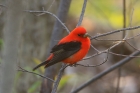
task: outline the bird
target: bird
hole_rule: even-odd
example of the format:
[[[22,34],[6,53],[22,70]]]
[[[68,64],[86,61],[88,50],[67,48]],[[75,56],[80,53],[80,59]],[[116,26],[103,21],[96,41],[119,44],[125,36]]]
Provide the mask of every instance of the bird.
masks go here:
[[[85,28],[81,26],[76,27],[74,30],[73,29],[70,33],[70,34],[61,39],[54,47],[53,46],[50,52],[50,55],[46,60],[35,67],[34,66],[33,71],[42,66],[44,66],[44,68],[50,67],[51,66],[59,62],[63,62],[63,63],[72,65],[75,64],[84,58],[88,52],[90,48],[91,41],[90,40],[90,36],[87,32]]]

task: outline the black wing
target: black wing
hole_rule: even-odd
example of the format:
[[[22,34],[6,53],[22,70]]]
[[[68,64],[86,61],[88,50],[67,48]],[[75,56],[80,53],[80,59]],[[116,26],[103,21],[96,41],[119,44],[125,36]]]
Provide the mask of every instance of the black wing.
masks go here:
[[[60,62],[65,59],[69,57],[80,50],[81,48],[81,42],[75,41],[70,41],[72,42],[61,43],[63,44],[56,45],[52,48],[51,53],[55,54],[54,55],[52,59],[50,60],[45,61],[33,68],[33,70],[35,70],[41,66],[45,65],[45,67],[48,67],[59,62]]]
[[[52,59],[47,63],[45,67],[48,67],[65,59],[69,57],[80,50],[81,48],[81,42],[75,41],[70,41],[72,42],[61,43],[63,44],[56,45],[52,48],[51,53],[55,54],[54,55]]]

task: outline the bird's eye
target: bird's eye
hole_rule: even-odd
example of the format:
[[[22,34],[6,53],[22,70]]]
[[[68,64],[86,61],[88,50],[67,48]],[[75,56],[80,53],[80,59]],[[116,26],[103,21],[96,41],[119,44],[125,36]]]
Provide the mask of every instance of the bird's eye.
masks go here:
[[[78,34],[78,36],[81,36],[81,34]]]

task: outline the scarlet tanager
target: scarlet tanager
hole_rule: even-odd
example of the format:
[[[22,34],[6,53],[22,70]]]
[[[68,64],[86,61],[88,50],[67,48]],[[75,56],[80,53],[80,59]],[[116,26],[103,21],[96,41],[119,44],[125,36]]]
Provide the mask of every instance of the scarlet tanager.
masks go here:
[[[66,36],[58,42],[58,44],[53,47],[50,53],[51,53],[49,57],[48,56],[47,60],[38,65],[34,68],[32,69],[35,70],[41,66],[45,65],[45,68],[53,65],[59,62],[63,62],[67,64],[71,64],[71,65],[76,63],[81,60],[82,60],[82,59],[87,53],[90,47],[90,41],[89,36],[85,29],[86,28],[84,28],[80,26],[78,27],[76,27],[73,31],[72,30],[70,34]]]

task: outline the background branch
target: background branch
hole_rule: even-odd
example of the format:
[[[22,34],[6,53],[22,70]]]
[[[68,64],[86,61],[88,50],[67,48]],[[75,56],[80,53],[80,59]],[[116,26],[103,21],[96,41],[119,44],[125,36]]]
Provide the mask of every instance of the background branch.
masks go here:
[[[14,86],[13,86],[15,78],[16,72],[16,65],[18,58],[18,49],[19,49],[18,47],[20,40],[22,27],[21,27],[23,20],[22,12],[23,8],[23,2],[19,0],[7,0],[5,5],[7,8],[7,10],[4,16],[5,17],[4,19],[5,23],[3,31],[4,44],[3,45],[3,61],[2,59],[0,74],[1,74],[0,81],[0,93],[13,93]]]
[[[65,64],[63,63],[61,68],[59,72],[55,83],[54,82],[54,87],[51,93],[56,93],[59,83],[63,74],[64,70]]]
[[[128,57],[125,58],[113,65],[108,69],[107,69],[102,72],[98,74],[88,81],[80,86],[78,88],[71,92],[72,93],[76,93],[83,89],[84,88],[88,86],[92,83],[96,81],[110,72],[125,64],[126,63],[127,63],[132,59],[134,58],[128,56]],[[129,56],[136,56],[140,54],[140,51],[136,51]]]
[[[140,26],[136,26],[134,27],[130,27],[117,30],[112,31],[105,33],[96,35],[92,37],[91,36],[91,40],[96,38],[108,35],[115,33],[121,32],[127,30],[125,31],[130,30],[139,29],[140,27]]]
[[[60,20],[59,15],[58,17],[54,14],[48,11],[43,10],[41,11],[35,11],[29,10],[25,10],[26,12],[35,13],[41,13],[36,16],[40,16],[45,14],[49,14],[54,17],[56,18],[59,23],[60,24],[65,28],[68,33],[70,33],[70,32],[63,22],[63,20]]]
[[[123,8],[123,12],[122,10],[123,16],[123,28],[126,28],[126,1],[124,0],[122,0],[123,4],[122,2]],[[121,70],[122,72],[121,67],[118,68],[118,74],[117,83],[116,87],[117,85],[115,93],[119,93],[120,82],[121,74]],[[123,30],[122,36],[123,40],[127,37],[128,32],[124,31]],[[121,54],[124,54],[125,50],[124,52],[125,48],[124,50],[125,47],[123,42],[122,47],[120,50]],[[121,60],[121,57],[120,58]]]
[[[47,79],[53,82],[56,82],[50,78],[44,76],[40,74],[30,71],[26,70],[19,66],[17,67],[19,67],[18,71],[24,72],[31,73],[35,75],[37,75],[45,79]]]
[[[82,22],[84,15],[87,3],[87,0],[84,0],[84,1],[81,13],[78,23],[76,27],[80,26]]]

